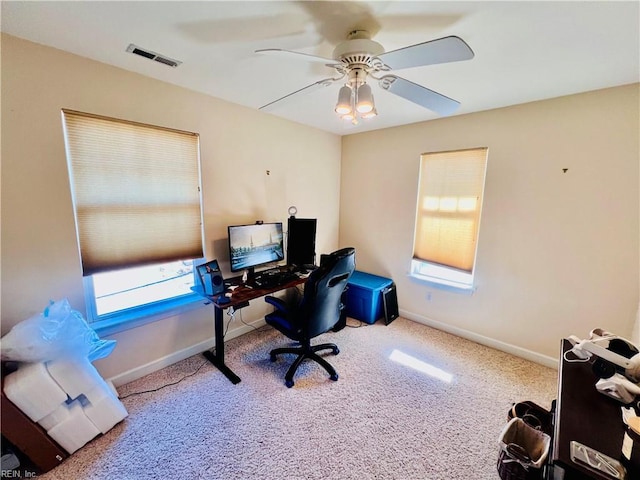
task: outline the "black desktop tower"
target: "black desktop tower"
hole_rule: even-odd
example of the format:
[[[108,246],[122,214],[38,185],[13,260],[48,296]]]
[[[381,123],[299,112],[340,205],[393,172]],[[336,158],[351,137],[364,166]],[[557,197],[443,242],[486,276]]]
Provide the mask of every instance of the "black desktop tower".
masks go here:
[[[396,287],[395,283],[393,283],[382,290],[383,303],[384,311],[385,324],[388,325],[399,316],[399,311],[397,297]]]
[[[299,266],[310,265],[315,265],[316,255],[315,250],[315,246],[317,219],[303,219],[291,217],[288,220],[287,253],[287,264]]]

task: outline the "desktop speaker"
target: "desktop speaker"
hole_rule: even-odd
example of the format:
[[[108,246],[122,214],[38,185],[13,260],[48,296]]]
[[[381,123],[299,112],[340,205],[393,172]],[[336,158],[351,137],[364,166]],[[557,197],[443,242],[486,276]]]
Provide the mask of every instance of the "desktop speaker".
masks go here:
[[[197,267],[197,271],[205,294],[210,296],[219,294],[224,292],[225,289],[224,280],[218,264],[217,260],[213,260]]]
[[[211,283],[211,287],[212,295],[216,295],[224,292],[225,290],[224,280],[222,275],[220,271],[216,271],[218,272],[213,272],[209,275]]]

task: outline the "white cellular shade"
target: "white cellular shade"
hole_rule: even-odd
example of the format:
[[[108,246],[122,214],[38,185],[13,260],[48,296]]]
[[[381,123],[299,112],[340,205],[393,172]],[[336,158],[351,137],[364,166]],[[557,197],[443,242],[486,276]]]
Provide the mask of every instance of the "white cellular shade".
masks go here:
[[[197,134],[63,110],[63,116],[68,164],[83,271],[85,276],[104,271],[151,263],[203,257],[199,154],[199,138]]]
[[[487,148],[423,154],[421,158],[421,164],[414,247],[414,259],[446,266],[471,273],[474,266],[485,176],[487,156]]]

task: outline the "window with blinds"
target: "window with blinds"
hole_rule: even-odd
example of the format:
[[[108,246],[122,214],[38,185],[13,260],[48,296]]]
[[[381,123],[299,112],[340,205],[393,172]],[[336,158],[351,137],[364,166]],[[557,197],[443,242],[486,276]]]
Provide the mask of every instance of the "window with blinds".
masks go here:
[[[472,288],[487,160],[488,148],[477,148],[465,150],[422,154],[421,159],[413,254],[411,272],[414,276],[435,282],[465,289]]]
[[[105,320],[110,325],[178,308],[195,297],[191,288],[194,284],[193,262],[203,260],[203,243],[200,176],[199,139],[198,134],[66,110],[62,114],[70,182],[87,303],[87,318],[93,322]]]
[[[84,276],[100,272],[139,265],[202,257],[203,253],[199,155],[199,138],[197,134],[63,110],[64,127],[69,171]]]

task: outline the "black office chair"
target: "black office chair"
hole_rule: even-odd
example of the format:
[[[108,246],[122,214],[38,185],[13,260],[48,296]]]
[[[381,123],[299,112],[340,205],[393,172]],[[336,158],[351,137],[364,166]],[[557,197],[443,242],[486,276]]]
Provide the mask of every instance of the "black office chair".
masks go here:
[[[310,274],[304,285],[304,292],[300,301],[288,304],[278,298],[270,296],[265,297],[265,301],[275,307],[275,311],[265,316],[266,323],[272,326],[291,339],[301,343],[296,347],[276,348],[270,352],[271,362],[275,361],[277,355],[284,353],[296,353],[297,357],[287,372],[285,378],[285,385],[290,388],[294,385],[293,377],[302,361],[307,358],[316,361],[329,373],[331,380],[337,381],[338,375],[333,367],[315,352],[327,349],[333,350],[333,354],[339,354],[339,349],[335,344],[329,343],[312,346],[311,339],[331,329],[338,321],[343,307],[341,297],[349,279],[355,268],[355,248],[344,248],[323,257],[321,265]]]

